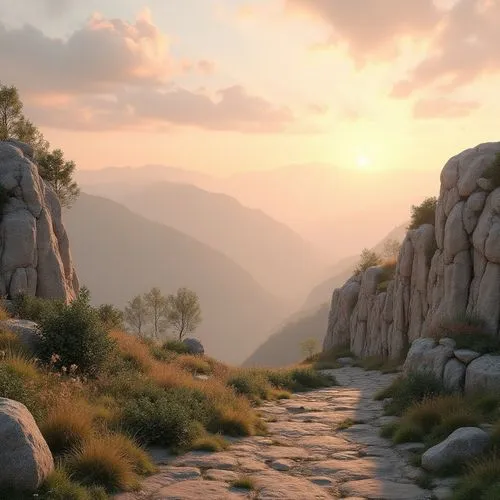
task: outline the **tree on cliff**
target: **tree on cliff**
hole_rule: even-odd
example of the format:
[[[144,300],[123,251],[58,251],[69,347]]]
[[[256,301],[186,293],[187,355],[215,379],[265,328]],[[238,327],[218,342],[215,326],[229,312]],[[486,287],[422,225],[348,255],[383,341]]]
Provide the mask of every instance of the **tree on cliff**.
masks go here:
[[[354,272],[357,275],[362,273],[371,267],[378,266],[382,263],[381,257],[374,251],[364,248],[360,256],[360,260]]]
[[[81,192],[77,184],[72,178],[76,165],[73,161],[65,161],[63,152],[60,148],[53,151],[43,154],[39,159],[38,163],[40,176],[47,181],[52,186],[58,197],[62,206],[69,207],[72,205]]]
[[[42,178],[52,185],[58,196],[63,206],[70,207],[78,196],[80,191],[76,183],[72,178],[76,166],[74,162],[64,160],[63,152],[59,149],[50,152],[50,146],[36,126],[23,115],[23,104],[20,98],[18,90],[15,86],[8,86],[0,83],[0,140],[15,139],[30,145],[34,151],[34,158],[39,167],[39,171]]]
[[[435,197],[426,198],[419,206],[412,205],[411,210],[411,220],[408,229],[412,230],[418,228],[424,224],[428,224],[435,225],[435,218],[437,203],[437,198]]]
[[[198,297],[196,293],[186,288],[180,288],[175,295],[169,295],[167,299],[167,318],[169,325],[175,329],[178,336],[180,342],[186,333],[192,333],[202,321],[201,310]]]

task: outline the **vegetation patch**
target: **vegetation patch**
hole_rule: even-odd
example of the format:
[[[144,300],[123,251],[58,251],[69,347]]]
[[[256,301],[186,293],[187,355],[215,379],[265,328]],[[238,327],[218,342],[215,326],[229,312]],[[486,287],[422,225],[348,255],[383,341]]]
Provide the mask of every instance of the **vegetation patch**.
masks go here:
[[[318,353],[305,359],[303,364],[309,364],[316,370],[336,369],[341,367],[337,360],[341,358],[349,357],[354,358],[354,356],[350,349],[350,346],[347,344],[322,352]]]
[[[368,371],[380,371],[385,374],[392,373],[396,373],[400,370],[401,362],[400,360],[390,359],[385,358],[381,356],[371,356],[356,361],[355,365],[364,369]]]
[[[453,500],[469,500],[471,499],[492,500],[499,498],[500,490],[500,458],[495,453],[484,457],[470,465],[457,487],[454,493]]]
[[[365,272],[369,268],[381,265],[382,261],[382,257],[372,250],[366,248],[361,251],[360,260],[354,271],[354,275],[359,275]]]
[[[419,206],[413,205],[411,208],[411,219],[408,228],[410,230],[416,229],[425,224],[435,225],[435,216],[437,205],[437,198],[435,197],[426,198]]]
[[[250,490],[255,490],[255,481],[249,476],[241,476],[241,477],[232,482],[231,485],[235,488]]]

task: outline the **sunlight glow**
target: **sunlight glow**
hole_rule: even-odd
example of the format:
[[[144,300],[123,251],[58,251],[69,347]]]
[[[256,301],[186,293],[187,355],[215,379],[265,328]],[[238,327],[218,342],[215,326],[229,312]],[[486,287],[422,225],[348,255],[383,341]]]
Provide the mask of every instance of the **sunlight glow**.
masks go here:
[[[356,163],[359,168],[367,168],[372,165],[370,164],[372,163],[370,158],[368,156],[361,154],[356,158]]]

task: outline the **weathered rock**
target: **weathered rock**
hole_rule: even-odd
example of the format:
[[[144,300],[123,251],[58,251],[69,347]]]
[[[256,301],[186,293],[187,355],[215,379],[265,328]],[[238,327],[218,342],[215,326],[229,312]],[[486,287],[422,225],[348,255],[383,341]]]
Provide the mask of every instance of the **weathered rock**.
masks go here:
[[[344,496],[357,497],[369,500],[428,500],[431,494],[413,484],[404,484],[386,480],[370,479],[364,479],[366,480],[350,481],[345,483],[340,486],[340,491]]]
[[[465,382],[465,389],[466,393],[474,393],[486,391],[491,392],[496,392],[500,391],[500,356],[484,355],[472,361],[467,368]]]
[[[31,351],[35,350],[40,339],[38,325],[34,322],[27,320],[11,319],[0,321],[0,328],[16,334],[22,344]]]
[[[466,371],[466,366],[462,363],[456,359],[450,359],[445,366],[444,371],[443,378],[443,382],[444,386],[448,391],[457,392],[461,392],[463,389]]]
[[[57,197],[52,189],[39,175],[37,166],[32,161],[33,156],[31,147],[15,141],[0,142],[0,184],[8,191],[9,197],[0,222],[0,295],[10,298],[20,293],[47,298],[73,299],[78,292],[78,283],[70,255],[68,239],[61,218],[61,208]]]
[[[425,372],[433,374],[437,378],[442,380],[445,366],[450,358],[453,356],[453,347],[450,345],[436,345],[434,339],[422,338],[414,341],[408,353],[404,366],[405,373],[414,372]]]
[[[449,465],[457,463],[463,463],[480,455],[488,446],[490,442],[490,437],[486,432],[476,427],[464,427],[456,430],[442,442],[426,451],[422,456],[422,467],[430,471],[438,471]]]
[[[460,361],[467,365],[474,360],[479,357],[480,357],[480,353],[477,352],[472,350],[466,349],[459,349],[454,351],[454,356]]]
[[[26,407],[20,403],[9,399],[0,398],[0,485],[9,486],[19,490],[33,491],[38,488],[52,471],[54,467],[54,461],[48,446],[40,432],[33,417]]]
[[[204,348],[202,344],[198,339],[192,338],[187,338],[182,341],[185,346],[187,347],[189,354],[204,354]]]

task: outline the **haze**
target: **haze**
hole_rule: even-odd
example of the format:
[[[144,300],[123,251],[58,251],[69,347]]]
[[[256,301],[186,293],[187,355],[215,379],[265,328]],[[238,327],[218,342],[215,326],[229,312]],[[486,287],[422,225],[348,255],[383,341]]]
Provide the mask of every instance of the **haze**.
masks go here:
[[[18,86],[27,114],[50,141],[78,164],[77,180],[87,194],[67,216],[78,268],[96,298],[123,306],[127,299],[151,286],[189,286],[200,289],[202,305],[216,289],[222,300],[210,302],[200,336],[226,359],[241,363],[290,315],[301,311],[312,289],[353,267],[338,268],[338,260],[357,256],[364,247],[372,247],[408,219],[410,206],[437,194],[440,170],[449,157],[474,144],[494,140],[500,114],[498,91],[500,80],[500,2],[493,0],[146,0],[86,0],[0,0],[0,62],[2,82]],[[111,237],[106,251],[100,243],[109,231],[103,222],[95,234],[83,208],[91,206],[93,217],[127,229],[131,235],[146,225],[139,247],[115,265],[112,252],[127,252]],[[224,327],[224,297],[237,297],[228,326]],[[155,283],[155,271],[166,265],[163,275],[164,283]],[[117,284],[131,266],[139,266],[122,285]],[[185,257],[188,253],[197,260],[197,275]],[[314,303],[317,308],[329,299],[325,291]],[[95,195],[115,201],[114,205],[87,195]],[[245,346],[237,353],[240,337],[246,337]],[[100,258],[99,271],[90,264]],[[258,325],[250,319],[260,315]]]

